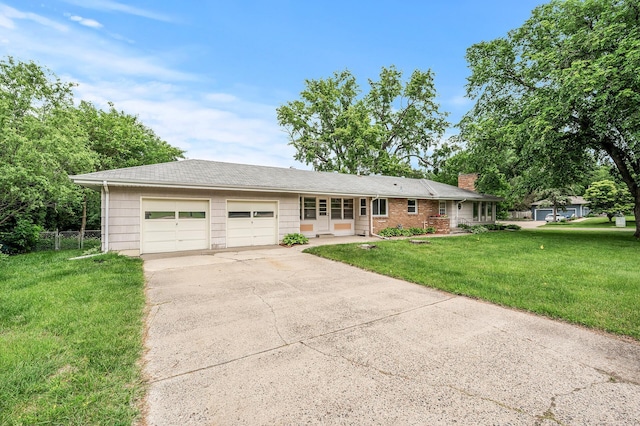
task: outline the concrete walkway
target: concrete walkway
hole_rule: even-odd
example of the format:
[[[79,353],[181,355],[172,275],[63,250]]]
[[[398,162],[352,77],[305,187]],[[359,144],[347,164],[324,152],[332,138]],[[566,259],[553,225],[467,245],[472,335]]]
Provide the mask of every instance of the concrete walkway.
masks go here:
[[[145,371],[149,380],[146,419],[148,425],[376,424],[463,425],[493,424],[528,425],[638,425],[640,417],[640,344],[634,342],[393,279],[302,253],[302,248],[274,248],[145,260],[149,311]],[[365,240],[354,238],[313,243]]]

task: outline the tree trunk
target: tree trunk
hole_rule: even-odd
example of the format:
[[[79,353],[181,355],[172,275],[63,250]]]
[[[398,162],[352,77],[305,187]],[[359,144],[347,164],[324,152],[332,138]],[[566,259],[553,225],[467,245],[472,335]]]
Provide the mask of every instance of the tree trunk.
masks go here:
[[[639,187],[634,195],[633,193],[635,202],[634,209],[635,221],[636,229],[634,235],[635,238],[640,238],[640,189]]]

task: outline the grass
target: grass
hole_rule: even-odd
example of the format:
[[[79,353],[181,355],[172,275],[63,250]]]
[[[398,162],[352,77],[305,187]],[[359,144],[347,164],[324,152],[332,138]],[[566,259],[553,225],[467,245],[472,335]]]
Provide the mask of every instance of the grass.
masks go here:
[[[361,250],[357,244],[313,247],[304,251],[386,275],[453,293],[486,300],[497,304],[530,311],[550,317],[640,339],[640,264],[637,260],[640,253],[640,242],[633,238],[631,232],[593,231],[563,231],[559,229],[553,232],[529,230],[514,232],[498,232],[448,238],[432,238],[430,244],[412,245],[405,240],[376,242],[377,249]]]
[[[58,424],[73,425],[97,424],[130,425],[139,415],[138,406],[143,390],[139,360],[142,354],[144,300],[142,264],[140,260],[111,254],[71,261],[67,259],[81,251],[41,252],[10,257],[0,262],[0,425]]]
[[[546,224],[545,226],[555,226],[575,228],[600,228],[604,229],[611,228],[615,228],[616,226],[615,218],[614,217],[610,223],[608,219],[605,215],[605,217],[594,217],[585,219],[581,221],[551,222]],[[635,216],[625,216],[626,220],[626,227],[635,229]]]

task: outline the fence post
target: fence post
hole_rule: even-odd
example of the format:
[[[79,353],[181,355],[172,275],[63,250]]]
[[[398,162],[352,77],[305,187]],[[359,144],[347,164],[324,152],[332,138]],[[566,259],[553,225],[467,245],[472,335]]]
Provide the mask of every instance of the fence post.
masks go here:
[[[54,248],[56,251],[60,250],[60,236],[58,230],[56,229],[54,236]]]
[[[80,231],[79,239],[78,241],[80,250],[84,248],[84,232]]]

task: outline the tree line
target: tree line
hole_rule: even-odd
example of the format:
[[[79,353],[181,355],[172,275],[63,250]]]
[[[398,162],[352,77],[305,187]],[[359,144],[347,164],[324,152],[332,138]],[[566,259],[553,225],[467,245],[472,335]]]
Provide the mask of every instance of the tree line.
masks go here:
[[[471,72],[466,86],[467,96],[475,102],[457,126],[459,134],[445,140],[446,114],[439,108],[432,71],[415,71],[406,82],[396,67],[382,68],[378,81],[368,80],[368,92],[363,93],[348,69],[325,79],[307,80],[301,98],[278,107],[278,121],[287,131],[297,159],[319,170],[403,176],[423,176],[455,185],[458,173],[479,172],[478,191],[504,196],[503,208],[522,208],[538,198],[548,196],[558,200],[569,195],[587,195],[596,211],[630,210],[640,218],[640,4],[635,0],[555,0],[534,8],[531,16],[522,26],[495,40],[475,44],[467,49],[466,58]],[[640,239],[640,221],[636,221],[635,237]],[[586,189],[598,182],[590,192]]]
[[[162,140],[135,116],[119,111],[111,103],[108,110],[103,110],[86,101],[75,102],[73,95],[74,83],[63,82],[50,71],[32,62],[24,62],[8,57],[0,61],[0,244],[5,251],[25,251],[32,247],[40,230],[78,230],[85,227],[100,229],[100,194],[80,187],[71,182],[69,175],[171,161],[183,158],[184,152]]]

